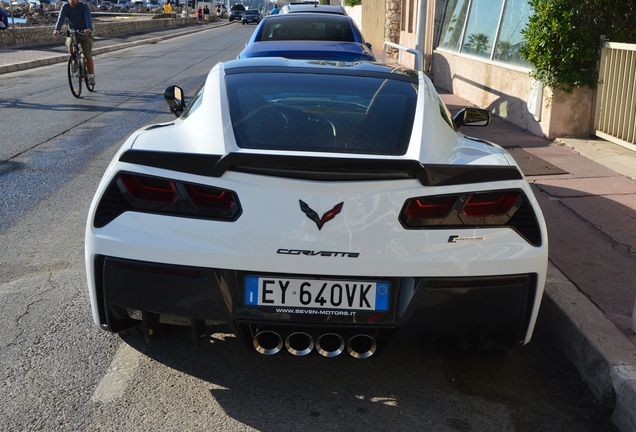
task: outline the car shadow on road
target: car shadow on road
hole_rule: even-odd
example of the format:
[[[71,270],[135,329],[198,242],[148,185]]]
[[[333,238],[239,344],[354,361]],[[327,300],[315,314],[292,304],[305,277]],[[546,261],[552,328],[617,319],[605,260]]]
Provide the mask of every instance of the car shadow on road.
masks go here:
[[[569,417],[574,430],[615,430],[606,413],[599,411],[598,404],[582,383],[572,385],[577,379],[577,371],[540,335],[541,342],[510,351],[475,354],[449,346],[440,345],[434,353],[427,355],[418,340],[398,339],[378,355],[366,360],[355,359],[345,354],[335,358],[325,358],[314,352],[304,357],[296,357],[284,351],[272,356],[263,356],[246,346],[222,327],[212,331],[200,348],[194,348],[189,340],[189,329],[177,328],[147,343],[140,337],[126,336],[124,341],[155,361],[208,383],[211,407],[218,403],[229,417],[259,431],[301,430],[523,430],[565,430],[559,419]],[[535,378],[537,372],[551,376],[548,380]],[[548,355],[535,355],[537,351],[545,350],[547,345]]]

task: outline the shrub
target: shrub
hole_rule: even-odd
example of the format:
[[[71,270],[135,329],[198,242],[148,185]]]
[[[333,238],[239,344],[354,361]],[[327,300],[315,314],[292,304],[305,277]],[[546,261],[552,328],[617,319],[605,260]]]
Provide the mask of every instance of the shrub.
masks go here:
[[[600,53],[601,35],[614,42],[636,42],[636,0],[528,0],[534,11],[530,17],[527,27],[522,31],[526,43],[520,50],[522,56],[533,65],[532,76],[547,86],[570,93],[575,87],[588,86],[594,89],[598,83],[597,65]]]

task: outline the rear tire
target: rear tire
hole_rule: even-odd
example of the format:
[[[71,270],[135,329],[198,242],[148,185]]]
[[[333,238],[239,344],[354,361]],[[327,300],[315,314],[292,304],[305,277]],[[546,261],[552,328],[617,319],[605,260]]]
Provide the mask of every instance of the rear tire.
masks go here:
[[[81,71],[82,62],[77,54],[72,54],[69,58],[67,66],[68,78],[70,88],[72,93],[74,97],[79,98],[81,94],[82,88],[82,80],[80,71]]]

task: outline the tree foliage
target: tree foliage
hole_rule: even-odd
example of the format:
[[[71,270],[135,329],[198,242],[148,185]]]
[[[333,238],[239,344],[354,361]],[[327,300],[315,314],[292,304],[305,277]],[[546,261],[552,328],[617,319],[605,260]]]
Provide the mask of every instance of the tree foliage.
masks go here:
[[[522,56],[533,65],[532,76],[544,85],[571,93],[575,87],[588,86],[594,89],[598,82],[597,64],[599,59],[602,36],[613,42],[636,42],[636,0],[528,0],[534,11],[523,33],[526,44],[520,49]]]
[[[360,5],[362,4],[362,0],[345,0],[345,5],[347,6],[351,6],[351,7],[355,6]]]

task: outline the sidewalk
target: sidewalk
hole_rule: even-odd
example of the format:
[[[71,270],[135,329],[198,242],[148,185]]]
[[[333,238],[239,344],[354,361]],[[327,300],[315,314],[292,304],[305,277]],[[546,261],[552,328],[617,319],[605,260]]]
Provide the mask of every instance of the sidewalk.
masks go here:
[[[597,140],[563,139],[551,141],[532,135],[498,118],[494,118],[488,128],[464,127],[462,133],[494,142],[506,148],[518,162],[532,186],[547,221],[549,237],[550,261],[547,284],[538,324],[575,366],[594,394],[609,408],[614,408],[613,421],[623,432],[636,431],[636,336],[630,329],[632,311],[636,297],[636,169],[636,153],[605,141]],[[59,44],[24,47],[0,48],[0,74],[31,68],[68,60],[62,38]],[[150,43],[227,24],[223,20],[206,26],[194,25],[106,38],[96,38],[93,51],[95,55],[136,45]],[[470,103],[448,93],[440,92],[443,100],[453,113]]]

